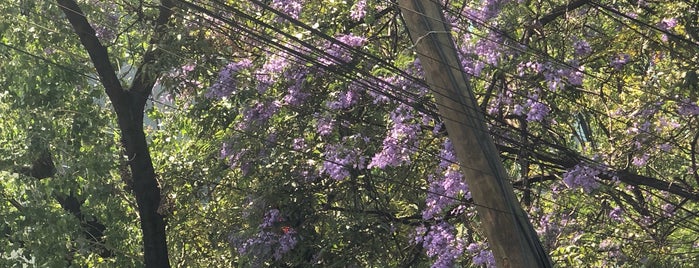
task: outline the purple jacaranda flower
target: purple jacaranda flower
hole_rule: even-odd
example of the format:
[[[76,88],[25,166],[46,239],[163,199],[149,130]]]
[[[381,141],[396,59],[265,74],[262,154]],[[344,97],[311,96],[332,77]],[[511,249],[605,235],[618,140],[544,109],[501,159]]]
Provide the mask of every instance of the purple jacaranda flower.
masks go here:
[[[270,6],[284,13],[290,17],[294,19],[299,19],[303,6],[302,1],[294,0],[273,0]]]
[[[456,260],[464,253],[464,241],[456,236],[456,229],[452,225],[445,221],[441,221],[436,224],[429,227],[420,226],[416,228],[415,242],[420,243],[425,250],[428,257],[436,258],[431,267],[436,268],[444,268],[453,267]]]
[[[692,102],[688,99],[683,99],[678,103],[678,107],[677,111],[679,115],[684,116],[690,116],[699,115],[699,107],[696,103]]]
[[[616,70],[619,70],[629,62],[631,58],[628,54],[619,54],[611,58],[610,65],[610,66]]]
[[[527,106],[529,106],[529,110],[527,114],[526,120],[530,122],[539,122],[543,120],[549,113],[550,112],[550,108],[546,105],[544,103],[537,101],[533,101]]]
[[[350,11],[350,18],[355,21],[359,21],[365,17],[366,13],[366,0],[359,0],[355,2]]]
[[[622,218],[623,210],[619,207],[615,207],[610,211],[609,215],[608,215],[610,219],[620,222],[624,219]]]
[[[570,188],[582,188],[584,192],[589,193],[598,187],[599,187],[599,183],[597,182],[598,176],[601,172],[600,168],[593,167],[583,163],[580,163],[574,167],[563,174],[563,182]]]
[[[389,166],[396,167],[404,163],[410,163],[410,155],[417,150],[418,135],[420,131],[420,125],[416,123],[412,122],[413,117],[411,113],[412,109],[405,105],[401,105],[395,110],[390,113],[391,127],[383,142],[382,150],[375,155],[368,166],[368,168],[377,167],[381,169]]]
[[[635,166],[640,167],[646,165],[650,157],[650,155],[646,153],[643,154],[639,156],[634,156],[632,160],[632,164]]]
[[[466,250],[472,255],[472,264],[479,267],[484,265],[489,268],[491,267],[495,267],[495,260],[494,255],[491,250],[488,250],[488,243],[472,243],[467,246]]]
[[[335,124],[335,119],[334,119],[328,115],[324,115],[320,116],[316,116],[316,128],[318,133],[322,136],[326,136],[331,134],[334,128]]]
[[[677,26],[677,19],[675,18],[663,18],[657,25],[657,27],[662,30],[667,31],[672,29]]]
[[[237,92],[237,87],[236,74],[242,70],[248,68],[252,67],[252,63],[250,59],[245,59],[238,62],[232,62],[223,67],[219,72],[218,77],[216,81],[208,90],[204,95],[208,98],[222,99],[220,98],[228,97]],[[182,71],[186,72],[190,67],[183,66]]]
[[[574,55],[580,57],[586,56],[587,55],[591,53],[592,51],[590,44],[585,40],[578,40],[573,43],[574,50]]]

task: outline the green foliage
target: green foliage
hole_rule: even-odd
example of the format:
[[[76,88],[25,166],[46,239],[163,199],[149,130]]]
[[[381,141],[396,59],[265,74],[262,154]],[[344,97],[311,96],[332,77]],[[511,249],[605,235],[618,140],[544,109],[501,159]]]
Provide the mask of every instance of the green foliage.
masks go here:
[[[416,76],[415,56],[399,15],[388,2],[370,1],[366,19],[356,22],[347,15],[356,1],[308,1],[298,19],[313,30],[289,22],[249,1],[202,1],[201,6],[213,8],[224,2],[231,8],[204,15],[190,6],[178,6],[161,43],[150,44],[159,1],[81,1],[81,5],[92,25],[108,33],[101,36],[123,85],[128,87],[146,50],[159,49],[164,55],[143,68],[150,75],[160,77],[146,109],[146,133],[162,194],[159,212],[166,217],[171,265],[181,267],[317,266],[326,267],[428,267],[433,261],[414,240],[417,226],[433,226],[438,220],[424,220],[421,214],[446,132],[431,133],[440,120],[414,111],[413,124],[422,122],[417,151],[410,155],[410,164],[389,168],[354,168],[344,180],[335,180],[322,173],[327,147],[341,145],[338,150],[359,149],[366,163],[378,152],[392,122],[389,114],[400,107],[397,103],[374,103],[375,97],[366,91],[352,108],[334,112],[326,104],[359,81],[371,85],[371,76],[389,79],[399,69]],[[515,52],[501,54],[497,66],[488,65],[469,82],[486,109],[498,94],[515,91],[512,102],[523,103],[535,92],[552,111],[546,121],[527,123],[508,106],[488,115],[489,124],[502,149],[502,157],[553,261],[560,267],[692,267],[696,262],[696,201],[652,184],[652,178],[696,193],[696,117],[677,114],[683,98],[697,104],[696,31],[696,4],[691,1],[654,1],[646,7],[621,1],[606,1],[569,10],[542,26],[533,23],[569,1],[512,1],[490,25],[503,31],[502,41]],[[136,267],[143,266],[139,220],[113,112],[88,56],[54,1],[2,1],[0,27],[0,229],[0,267]],[[351,33],[368,39],[349,62],[321,68],[318,62],[292,61],[277,73],[256,73],[282,53],[278,46],[304,40],[309,46],[292,48],[302,53],[330,46],[317,32],[333,37]],[[297,232],[297,245],[281,258],[241,253],[237,245],[261,232],[283,235],[287,227]],[[585,80],[578,86],[567,84],[553,92],[542,73],[519,74],[520,63],[530,62],[584,66]],[[456,25],[454,36],[458,46],[474,45],[490,37],[488,29],[466,19],[458,10],[479,7],[479,1],[447,1]],[[459,198],[445,218],[468,243],[485,241],[470,200]],[[579,162],[601,164],[610,172],[602,174],[600,187],[589,193],[566,187],[560,178]],[[280,101],[297,82],[309,96],[305,105],[282,105],[267,121],[252,122],[245,115],[256,104]],[[250,58],[252,67],[236,73],[237,92],[223,99],[205,97],[224,66]],[[317,133],[317,123],[324,116],[341,122],[327,136]],[[668,37],[653,27],[667,18],[677,18],[678,24]],[[279,209],[284,221],[261,228],[268,210]],[[575,56],[574,43],[584,38],[593,51],[585,56]],[[615,179],[618,170],[643,177],[635,184]],[[86,221],[104,224],[103,237],[92,237]],[[626,53],[631,59],[623,68],[614,68],[609,61]],[[66,208],[66,197],[79,199],[80,217]],[[259,91],[259,74],[274,77],[265,92]],[[272,40],[264,42],[241,31],[243,25]],[[415,101],[425,110],[431,109],[432,96],[428,94]],[[243,154],[237,164],[222,155],[222,149]],[[471,267],[471,252],[457,259],[459,267]],[[306,147],[293,150],[295,139],[304,139]],[[648,156],[644,165],[634,165],[634,158]],[[622,211],[618,220],[609,216],[616,207]],[[235,9],[254,14],[253,18],[242,17]],[[419,85],[410,85],[405,90],[420,91]],[[542,179],[525,186],[524,179]],[[308,70],[300,79],[288,77]],[[221,19],[231,18],[238,28]]]

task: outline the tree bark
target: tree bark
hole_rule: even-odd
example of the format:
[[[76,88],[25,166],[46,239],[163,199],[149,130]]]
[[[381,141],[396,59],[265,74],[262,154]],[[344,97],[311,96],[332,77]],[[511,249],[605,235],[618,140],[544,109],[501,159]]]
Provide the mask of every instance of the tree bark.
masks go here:
[[[425,78],[435,97],[439,111],[460,162],[462,171],[469,186],[474,203],[497,263],[498,267],[552,267],[551,262],[542,246],[528,218],[518,203],[496,148],[487,128],[472,91],[469,87],[465,73],[460,65],[450,32],[437,1],[409,0],[398,0],[399,5],[425,73]]]
[[[151,48],[144,54],[142,64],[138,67],[132,86],[127,90],[122,86],[112,65],[106,48],[100,42],[81,9],[74,0],[57,0],[58,4],[68,19],[79,39],[88,53],[116,113],[121,134],[122,145],[131,171],[133,186],[133,191],[137,201],[144,246],[144,259],[146,267],[170,267],[168,257],[164,217],[157,212],[160,204],[160,192],[143,127],[144,108],[148,97],[151,93],[157,77],[144,71],[144,67],[155,62],[160,55],[160,51],[155,46],[165,30],[165,26],[172,14],[172,3],[168,0],[161,1],[160,13],[156,23],[155,32],[151,41]]]

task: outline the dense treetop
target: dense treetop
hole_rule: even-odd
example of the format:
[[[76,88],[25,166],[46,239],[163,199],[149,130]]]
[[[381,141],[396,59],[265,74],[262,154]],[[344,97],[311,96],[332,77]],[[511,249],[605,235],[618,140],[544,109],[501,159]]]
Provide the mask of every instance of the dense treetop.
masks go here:
[[[334,1],[289,0],[247,1],[202,0],[186,1],[76,1],[101,45],[107,49],[109,63],[126,95],[140,83],[153,82],[147,93],[143,123],[160,199],[156,212],[164,218],[170,265],[181,267],[310,267],[494,267],[493,257],[453,149],[396,3],[384,0]],[[699,33],[699,1],[629,0],[521,1],[485,0],[477,1],[441,1],[464,70],[520,200],[556,266],[692,266],[697,260],[699,181],[699,118],[697,64]],[[0,266],[71,266],[124,267],[143,266],[142,217],[133,179],[133,158],[125,153],[123,124],[90,55],[79,38],[62,1],[0,1],[0,84]],[[164,9],[173,12],[163,24]]]

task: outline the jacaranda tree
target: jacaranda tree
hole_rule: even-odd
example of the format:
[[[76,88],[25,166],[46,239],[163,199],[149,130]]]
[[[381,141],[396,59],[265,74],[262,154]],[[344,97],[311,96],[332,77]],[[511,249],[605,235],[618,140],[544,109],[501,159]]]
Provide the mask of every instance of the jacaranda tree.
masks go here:
[[[473,200],[441,117],[397,3],[385,0],[331,1],[292,0],[52,1],[7,0],[0,3],[4,16],[0,21],[0,125],[1,257],[0,266],[53,266],[306,267],[495,267],[495,260],[487,237],[476,209],[490,209]],[[555,266],[692,266],[696,261],[697,207],[699,180],[696,155],[699,144],[697,56],[699,37],[698,0],[618,1],[609,0],[440,1],[450,32],[469,82],[518,198]]]

